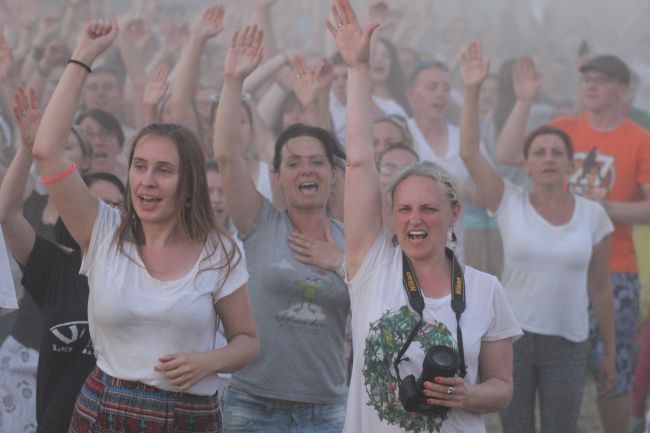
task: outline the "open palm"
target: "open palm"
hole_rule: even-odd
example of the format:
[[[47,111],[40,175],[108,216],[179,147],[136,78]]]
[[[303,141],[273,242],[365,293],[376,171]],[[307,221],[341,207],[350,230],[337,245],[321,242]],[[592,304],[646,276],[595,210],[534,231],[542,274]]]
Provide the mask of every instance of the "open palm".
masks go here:
[[[229,77],[242,79],[248,76],[257,66],[260,62],[262,57],[262,49],[263,31],[258,29],[256,25],[251,26],[247,26],[241,36],[236,31],[232,38],[231,44],[226,57],[225,66],[225,76]]]
[[[15,117],[20,131],[22,144],[30,148],[34,142],[36,133],[43,113],[37,101],[36,93],[34,89],[30,87],[28,96],[23,87],[18,87],[14,96],[14,104],[13,108]]]
[[[195,31],[197,34],[206,39],[214,37],[220,33],[223,29],[224,8],[221,6],[213,6],[206,9],[196,26]]]
[[[539,93],[542,81],[540,72],[536,71],[534,63],[532,59],[528,57],[518,58],[512,69],[512,77],[514,90],[518,99],[531,101],[535,99]]]
[[[361,27],[355,13],[348,0],[337,0],[337,3],[331,6],[331,11],[335,24],[333,24],[327,19],[326,24],[327,28],[335,39],[337,46],[342,57],[348,67],[354,67],[359,65],[368,63],[370,55],[370,41],[372,34],[379,24],[370,24],[365,31]]]
[[[482,58],[482,50],[481,45],[477,42],[472,42],[464,49],[461,55],[460,69],[464,84],[466,87],[479,86],[485,79],[489,72],[489,62],[484,62]]]

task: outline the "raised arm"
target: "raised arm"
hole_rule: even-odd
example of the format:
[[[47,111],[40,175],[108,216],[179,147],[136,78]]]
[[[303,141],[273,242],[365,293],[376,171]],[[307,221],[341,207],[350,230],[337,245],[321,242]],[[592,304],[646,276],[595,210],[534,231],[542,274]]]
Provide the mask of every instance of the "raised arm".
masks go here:
[[[378,176],[374,160],[370,107],[371,99],[371,83],[369,67],[370,41],[377,24],[369,24],[364,32],[348,0],[338,0],[331,7],[334,24],[327,20],[326,26],[336,41],[339,50],[348,68],[347,120],[345,134],[347,161],[344,201],[344,219],[346,239],[346,263],[347,273],[350,278],[354,277],[368,251],[382,229],[381,195]]]
[[[4,112],[9,113],[13,105],[12,96],[18,82],[18,77],[12,51],[7,41],[0,31],[0,103]]]
[[[199,131],[198,122],[195,111],[189,108],[194,106],[194,102],[199,76],[201,58],[204,52],[208,40],[219,34],[223,28],[224,9],[220,6],[211,6],[205,10],[201,18],[192,30],[189,41],[182,54],[172,88],[169,104],[172,119],[176,122],[186,126],[196,133]]]
[[[156,68],[151,75],[147,84],[145,87],[143,97],[143,111],[142,124],[137,126],[141,127],[158,122],[158,114],[159,106],[167,91],[168,87],[168,80],[169,66],[163,63]]]
[[[252,228],[262,203],[262,196],[257,190],[249,172],[247,164],[241,152],[240,125],[240,102],[244,79],[254,70],[261,60],[262,56],[262,48],[263,32],[254,25],[246,27],[241,37],[237,31],[233,36],[225,61],[224,82],[214,123],[214,155],[220,167],[226,203],[231,219],[242,236],[248,233]]]
[[[460,155],[466,168],[476,184],[475,191],[475,196],[481,206],[494,211],[500,203],[504,188],[504,182],[479,150],[480,134],[479,111],[479,98],[481,86],[489,72],[489,62],[483,62],[481,45],[477,42],[472,42],[464,50],[461,56],[460,67],[465,89],[464,100],[461,112],[460,123]]]
[[[540,73],[536,71],[534,63],[530,57],[520,57],[513,66],[512,73],[512,77],[513,85],[516,96],[516,102],[499,135],[497,143],[497,158],[500,163],[510,165],[522,165],[524,162],[523,147],[529,115],[533,104],[538,96],[541,86],[541,77]]]
[[[324,59],[319,62],[314,68],[309,67],[302,56],[297,55],[292,60],[292,66],[296,75],[293,86],[296,96],[305,109],[306,115],[306,122],[312,125],[331,131],[332,129],[329,108],[329,90],[333,75],[333,71],[331,65]]]
[[[117,22],[105,23],[93,20],[87,23],[79,39],[72,56],[73,61],[67,65],[45,111],[36,135],[33,154],[36,159],[40,173],[46,181],[49,194],[70,233],[85,253],[87,249],[99,206],[98,199],[90,192],[75,169],[73,164],[64,154],[63,150],[71,128],[83,86],[88,74],[86,67],[90,68],[95,59],[109,47],[118,34]]]
[[[36,131],[42,115],[34,89],[30,89],[28,97],[23,88],[19,87],[16,92],[13,110],[21,135],[21,144],[0,186],[0,221],[7,247],[18,263],[24,265],[26,264],[35,242],[35,232],[23,214],[23,200],[25,187],[29,176],[29,171],[33,160],[32,153],[32,148]]]

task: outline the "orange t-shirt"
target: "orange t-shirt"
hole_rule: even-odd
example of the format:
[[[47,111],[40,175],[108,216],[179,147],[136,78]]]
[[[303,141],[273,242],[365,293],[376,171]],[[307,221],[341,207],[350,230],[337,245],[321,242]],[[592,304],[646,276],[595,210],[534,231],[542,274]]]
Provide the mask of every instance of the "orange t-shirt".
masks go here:
[[[574,170],[569,179],[569,188],[571,192],[578,194],[589,192],[611,201],[628,202],[638,201],[643,198],[641,184],[650,184],[650,133],[627,118],[620,126],[613,130],[605,132],[596,131],[588,124],[587,115],[583,115],[557,118],[552,121],[552,125],[562,129],[571,137],[574,148]],[[638,272],[631,225],[613,220],[615,228],[612,239],[610,266],[611,272]]]

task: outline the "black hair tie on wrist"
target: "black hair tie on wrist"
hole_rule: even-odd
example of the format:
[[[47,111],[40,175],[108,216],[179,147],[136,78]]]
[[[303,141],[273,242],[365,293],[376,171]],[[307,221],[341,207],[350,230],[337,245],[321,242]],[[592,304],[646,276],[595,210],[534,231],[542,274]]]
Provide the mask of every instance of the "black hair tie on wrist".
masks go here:
[[[78,65],[84,68],[88,73],[92,73],[90,66],[80,61],[73,59],[69,59],[67,63],[70,64],[70,63]]]

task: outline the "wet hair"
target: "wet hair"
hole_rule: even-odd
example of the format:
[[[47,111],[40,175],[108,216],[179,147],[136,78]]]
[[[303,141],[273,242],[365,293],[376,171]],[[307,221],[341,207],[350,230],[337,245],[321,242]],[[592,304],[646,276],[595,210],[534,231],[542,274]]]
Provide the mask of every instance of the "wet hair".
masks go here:
[[[104,129],[115,136],[119,144],[120,148],[122,148],[125,140],[125,136],[121,125],[117,118],[111,114],[101,109],[91,109],[80,114],[77,118],[75,124],[80,125],[85,118],[89,117],[96,121]]]
[[[72,250],[79,251],[80,247],[69,232],[67,228],[59,216],[54,226],[54,238],[57,243],[72,249]],[[122,181],[116,176],[110,173],[99,172],[85,175],[82,178],[87,187],[91,187],[95,182],[102,181],[108,182],[116,186],[123,196],[125,195],[125,187]]]
[[[91,142],[84,129],[77,125],[73,125],[71,129],[71,133],[75,136],[79,144],[82,155],[83,160],[89,165],[93,158],[93,147]]]
[[[409,153],[415,157],[416,162],[420,161],[419,155],[417,153],[413,148],[412,144],[400,143],[396,143],[390,145],[385,149],[377,155],[376,162],[378,168],[381,164],[384,156],[390,152],[397,150],[402,150]]]
[[[142,129],[135,137],[128,161],[128,166],[131,167],[135,151],[142,139],[151,136],[168,138],[175,146],[179,157],[179,173],[175,200],[176,220],[177,224],[189,239],[206,244],[208,252],[206,259],[210,257],[221,248],[225,263],[217,269],[227,269],[224,279],[220,283],[224,283],[233,266],[240,260],[241,255],[232,237],[215,222],[210,204],[205,168],[206,163],[201,144],[195,134],[184,126],[176,124],[152,124]],[[114,240],[120,252],[124,252],[123,246],[125,242],[131,242],[141,246],[144,242],[144,235],[141,222],[134,208],[130,187],[127,181],[124,205],[124,216],[116,232]],[[224,237],[229,241],[230,247],[226,247],[223,241]]]
[[[281,164],[281,151],[288,141],[294,138],[305,136],[311,137],[316,139],[322,143],[327,158],[331,166],[335,165],[334,158],[345,159],[345,154],[337,140],[331,133],[324,129],[299,123],[290,126],[280,134],[275,144],[273,163],[273,170],[279,173]]]
[[[563,141],[569,160],[573,160],[574,151],[571,139],[566,132],[558,128],[548,125],[543,125],[529,133],[525,139],[523,152],[526,159],[528,159],[529,152],[533,141],[539,136],[548,135],[554,135],[558,137]]]
[[[390,123],[399,129],[401,133],[402,137],[402,144],[412,147],[414,146],[413,138],[408,128],[406,121],[402,116],[398,115],[381,115],[373,118],[373,126],[379,123]]]
[[[206,167],[205,165],[206,171],[206,172],[210,171],[218,173],[220,173],[220,170],[217,161],[213,160],[210,160],[206,161]]]
[[[411,112],[410,104],[406,96],[403,85],[404,82],[403,75],[396,47],[387,39],[379,37],[378,42],[384,45],[387,50],[390,63],[389,73],[387,79],[387,84],[388,90],[393,100],[395,100],[410,116]]]
[[[408,178],[415,176],[426,177],[431,179],[438,183],[443,189],[448,201],[453,209],[460,204],[460,192],[457,180],[450,172],[434,162],[427,160],[423,160],[405,167],[394,175],[388,185],[387,189],[392,203],[394,203],[395,190],[401,182]]]

